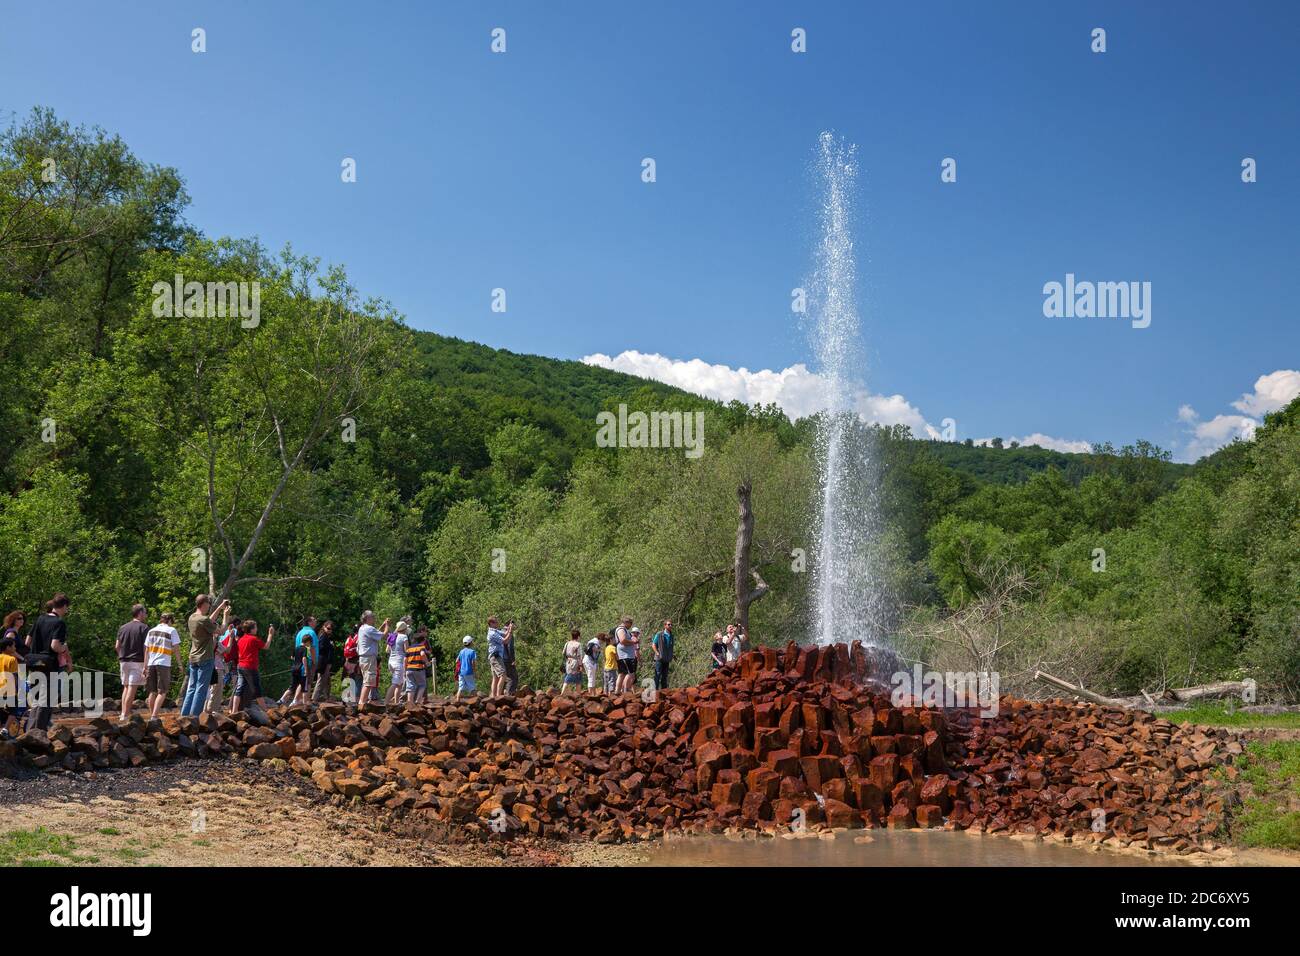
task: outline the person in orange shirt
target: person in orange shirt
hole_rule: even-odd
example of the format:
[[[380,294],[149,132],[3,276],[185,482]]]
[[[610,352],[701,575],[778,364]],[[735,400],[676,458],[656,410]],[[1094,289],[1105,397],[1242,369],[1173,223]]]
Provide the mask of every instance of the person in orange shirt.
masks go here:
[[[11,735],[9,731],[9,722],[17,707],[18,699],[18,659],[16,655],[16,640],[11,634],[0,638],[0,739],[8,739]]]

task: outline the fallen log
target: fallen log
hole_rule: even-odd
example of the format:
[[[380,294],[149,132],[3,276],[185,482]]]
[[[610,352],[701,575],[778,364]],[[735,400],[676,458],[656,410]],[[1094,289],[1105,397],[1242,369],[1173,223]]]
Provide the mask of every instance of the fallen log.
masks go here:
[[[1203,699],[1235,697],[1244,697],[1247,691],[1254,689],[1255,685],[1250,681],[1222,681],[1191,687],[1170,689],[1165,692],[1165,696],[1179,702],[1188,702]]]
[[[1243,696],[1256,686],[1250,681],[1223,681],[1190,687],[1165,689],[1157,701],[1144,689],[1140,695],[1124,697],[1108,697],[1075,685],[1051,674],[1036,670],[1033,680],[1053,686],[1075,696],[1103,706],[1131,709],[1144,709],[1159,713],[1179,709],[1189,703],[1199,700]]]
[[[1103,706],[1126,708],[1131,708],[1135,699],[1140,702],[1142,698],[1115,698],[1102,695],[1078,686],[1048,673],[1036,670],[1034,674],[1034,680],[1039,682],[1048,684],[1075,696]]]

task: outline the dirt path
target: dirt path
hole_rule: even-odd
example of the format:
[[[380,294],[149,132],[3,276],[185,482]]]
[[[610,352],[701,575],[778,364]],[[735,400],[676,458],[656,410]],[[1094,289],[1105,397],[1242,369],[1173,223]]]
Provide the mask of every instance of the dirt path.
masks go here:
[[[91,865],[233,866],[435,866],[567,863],[567,854],[522,846],[507,850],[478,844],[439,847],[419,838],[391,833],[377,811],[334,805],[312,785],[287,772],[270,770],[257,763],[190,762],[90,775],[36,775],[20,780],[0,779],[0,833],[41,828],[58,837],[71,837],[72,855],[37,854],[29,860]]]

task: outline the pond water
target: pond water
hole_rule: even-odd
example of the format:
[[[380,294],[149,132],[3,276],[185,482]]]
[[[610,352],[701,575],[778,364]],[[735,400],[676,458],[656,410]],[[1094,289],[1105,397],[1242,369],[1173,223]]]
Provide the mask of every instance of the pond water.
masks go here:
[[[799,839],[771,838],[683,837],[651,845],[640,863],[651,866],[881,866],[885,867],[924,866],[1082,866],[1115,867],[1186,865],[1186,860],[1163,855],[1153,856],[1094,850],[1062,844],[1014,839],[1003,836],[974,836],[955,831],[901,831],[873,830],[867,843],[855,843],[855,838],[863,836],[863,831],[840,833],[832,840],[808,837]]]

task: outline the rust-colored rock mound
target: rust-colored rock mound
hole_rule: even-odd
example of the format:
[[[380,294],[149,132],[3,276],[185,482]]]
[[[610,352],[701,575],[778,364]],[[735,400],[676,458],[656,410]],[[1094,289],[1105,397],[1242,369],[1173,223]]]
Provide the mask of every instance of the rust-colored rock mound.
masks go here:
[[[761,648],[711,675],[697,687],[615,697],[533,692],[514,697],[369,710],[361,715],[337,702],[308,707],[253,707],[241,714],[119,723],[103,718],[24,735],[0,753],[51,770],[81,771],[146,764],[179,756],[233,756],[282,761],[326,792],[398,812],[445,838],[498,834],[612,840],[649,838],[671,829],[719,831],[725,828],[936,827],[1023,831],[1185,850],[1197,849],[1219,825],[1223,800],[1207,785],[1209,771],[1242,750],[1226,733],[1185,729],[1147,714],[1058,702],[1032,703],[1003,698],[998,717],[893,704],[887,692],[892,654],[855,645]]]

